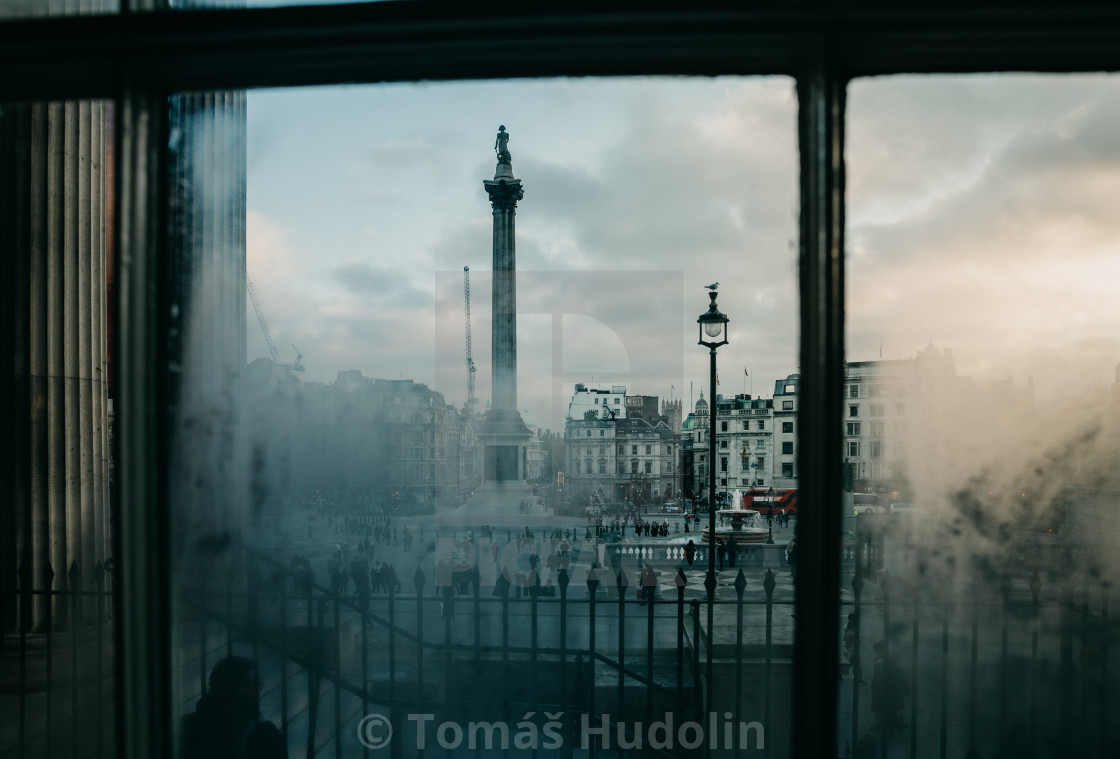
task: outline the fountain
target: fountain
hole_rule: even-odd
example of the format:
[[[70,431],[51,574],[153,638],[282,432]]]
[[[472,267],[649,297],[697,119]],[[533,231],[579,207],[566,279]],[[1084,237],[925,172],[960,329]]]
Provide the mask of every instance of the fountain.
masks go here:
[[[742,495],[740,490],[732,490],[731,495],[731,501],[733,508],[716,511],[722,522],[726,521],[731,523],[729,527],[720,526],[715,529],[715,542],[724,543],[734,537],[737,544],[750,543],[765,543],[768,536],[768,529],[762,526],[761,517],[757,510],[746,509],[742,508]],[[702,540],[706,543],[711,541],[709,529],[705,528],[702,534]]]

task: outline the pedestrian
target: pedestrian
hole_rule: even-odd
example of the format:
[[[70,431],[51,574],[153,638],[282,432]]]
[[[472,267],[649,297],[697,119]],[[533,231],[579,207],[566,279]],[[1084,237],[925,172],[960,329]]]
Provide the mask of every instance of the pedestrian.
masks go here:
[[[738,549],[738,545],[734,536],[731,536],[728,541],[727,546],[728,563],[731,568],[735,568],[737,559]]]
[[[259,710],[259,679],[255,662],[247,657],[229,656],[216,663],[210,674],[208,690],[200,699],[194,712],[183,719],[181,756],[186,759],[287,759],[287,750],[281,733],[274,723],[262,720]]]
[[[716,549],[717,551],[718,567],[721,572],[724,568],[724,563],[727,552],[727,546],[723,543],[718,543]]]
[[[641,576],[639,596],[642,604],[656,600],[656,596],[657,576],[650,563],[645,563],[641,572]]]
[[[861,684],[865,683],[862,673],[860,654],[859,635],[858,631],[859,625],[858,617],[854,612],[848,614],[847,622],[843,634],[843,652],[853,678]]]
[[[890,655],[887,640],[878,640],[873,647],[875,661],[871,687],[871,710],[875,715],[884,740],[907,726],[900,716],[905,700],[909,695],[909,685],[904,672]]]
[[[795,575],[797,556],[797,538],[796,535],[787,543],[786,550],[787,564],[788,564],[791,575]]]
[[[692,570],[695,558],[696,550],[696,546],[693,540],[691,538],[686,545],[684,551],[689,570]]]
[[[441,620],[450,620],[454,618],[454,593],[451,567],[445,559],[440,559],[437,563],[435,569],[435,583],[442,597],[441,610]]]

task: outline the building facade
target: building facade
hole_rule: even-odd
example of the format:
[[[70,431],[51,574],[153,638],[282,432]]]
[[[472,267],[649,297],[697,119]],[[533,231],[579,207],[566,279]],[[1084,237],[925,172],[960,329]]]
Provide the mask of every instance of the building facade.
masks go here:
[[[627,395],[625,386],[614,386],[608,391],[577,384],[569,408],[564,437],[566,490],[569,498],[579,500],[599,493],[606,502],[631,502],[641,505],[653,504],[678,498],[680,491],[680,441],[661,411],[657,396]]]
[[[289,375],[278,379],[270,361],[261,358],[250,367],[250,415],[248,431],[251,446],[268,454],[260,457],[281,469],[273,479],[296,491],[327,489],[366,495],[376,502],[409,509],[426,508],[436,504],[459,505],[482,481],[481,446],[474,429],[474,417],[467,417],[447,405],[442,394],[412,380],[367,379],[359,370],[339,371],[335,383],[302,383]]]
[[[1020,389],[1009,379],[983,380],[956,375],[951,349],[937,349],[931,344],[910,359],[851,362],[845,366],[842,457],[851,475],[853,489],[858,492],[890,494],[894,500],[909,500],[915,482],[952,476],[995,430],[1003,429],[1034,414],[1033,383]],[[717,454],[717,492],[747,487],[797,488],[798,484],[798,405],[800,374],[792,374],[776,381],[772,399],[717,396]],[[707,455],[708,403],[702,398],[682,425],[681,442],[684,493],[705,496],[707,484]]]
[[[765,487],[773,484],[771,473],[775,459],[774,443],[775,439],[773,399],[753,398],[745,393],[728,398],[717,396],[717,446],[716,450],[717,486],[722,491],[752,487]]]
[[[626,385],[613,385],[610,390],[591,388],[582,383],[577,383],[575,387],[566,418],[571,419],[583,419],[589,411],[594,412],[595,417],[604,419],[625,418],[627,411],[626,397],[627,389]]]

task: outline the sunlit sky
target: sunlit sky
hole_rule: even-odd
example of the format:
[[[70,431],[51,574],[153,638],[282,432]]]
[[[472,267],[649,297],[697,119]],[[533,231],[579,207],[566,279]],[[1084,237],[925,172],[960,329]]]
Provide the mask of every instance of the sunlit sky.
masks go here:
[[[473,348],[480,404],[489,399],[491,210],[481,182],[495,173],[494,136],[500,123],[508,127],[514,172],[526,190],[517,212],[519,287],[519,405],[531,423],[560,429],[572,383],[627,384],[632,392],[695,400],[708,384],[708,355],[696,342],[696,318],[707,306],[706,284],[719,281],[719,307],[730,316],[730,344],[719,351],[720,392],[770,396],[775,380],[798,371],[796,97],[791,79],[660,78],[397,85],[251,92],[248,101],[248,266],[285,362],[302,352],[308,381],[332,381],[339,370],[360,369],[366,376],[423,381],[458,406],[466,399],[462,268],[471,267]],[[1117,339],[1118,223],[1120,91],[1114,77],[984,76],[875,79],[852,84],[848,112],[848,359],[908,358],[930,343],[953,349],[958,373],[984,378],[1034,378],[1042,405],[1111,380],[1120,355]],[[261,331],[250,321],[249,358],[268,355]]]

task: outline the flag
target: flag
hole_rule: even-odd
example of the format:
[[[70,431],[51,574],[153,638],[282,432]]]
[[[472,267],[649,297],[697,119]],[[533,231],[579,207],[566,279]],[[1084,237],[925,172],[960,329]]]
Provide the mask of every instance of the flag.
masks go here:
[[[749,376],[748,372],[746,368],[744,368],[744,376]]]
[[[718,374],[717,373],[716,381],[717,387],[720,384],[718,376]]]

